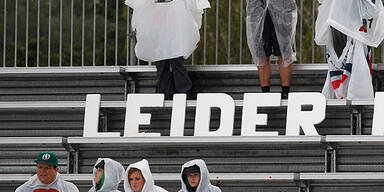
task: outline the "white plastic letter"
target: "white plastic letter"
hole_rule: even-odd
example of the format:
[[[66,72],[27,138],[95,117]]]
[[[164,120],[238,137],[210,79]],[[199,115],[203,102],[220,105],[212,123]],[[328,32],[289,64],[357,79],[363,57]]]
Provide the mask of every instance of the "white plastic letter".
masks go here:
[[[380,136],[384,135],[384,96],[384,92],[376,92],[375,100],[374,105],[374,113],[373,120],[372,135],[380,135]]]
[[[149,133],[139,132],[139,125],[150,125],[151,114],[144,114],[140,113],[141,107],[164,107],[164,94],[128,94],[127,98],[126,113],[125,120],[124,137],[150,137],[152,136],[159,137],[161,133]]]
[[[288,101],[287,117],[286,130],[286,135],[291,136],[295,136],[300,135],[300,127],[302,128],[305,135],[319,135],[314,125],[320,123],[324,120],[325,116],[326,108],[326,99],[324,95],[320,93],[290,93]],[[312,111],[302,111],[301,108],[304,105],[312,105],[313,107]]]
[[[233,99],[229,95],[221,93],[214,93],[210,94],[198,94],[197,99],[194,136],[232,136],[233,134],[234,117],[235,109],[235,104]],[[220,123],[219,128],[215,131],[210,131],[210,126],[211,108],[214,107],[220,108],[221,112],[220,117]]]
[[[88,94],[86,98],[85,114],[84,119],[83,137],[120,137],[120,133],[117,132],[115,133],[110,132],[100,133],[98,131],[99,118],[100,100],[101,97],[100,94]]]
[[[183,136],[184,134],[184,130],[186,107],[186,94],[174,94],[173,99],[172,114],[171,121],[170,136]]]
[[[263,106],[265,107],[280,106],[281,98],[281,93],[244,93],[244,102],[243,106],[242,117],[241,136],[277,136],[279,132],[256,132],[256,125],[267,125],[267,118],[268,118],[267,114],[257,114],[258,107]]]

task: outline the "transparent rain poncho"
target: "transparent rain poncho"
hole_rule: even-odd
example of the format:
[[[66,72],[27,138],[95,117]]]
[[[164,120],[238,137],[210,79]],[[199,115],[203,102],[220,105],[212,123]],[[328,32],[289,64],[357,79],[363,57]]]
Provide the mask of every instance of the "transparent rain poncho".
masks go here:
[[[96,161],[95,166],[103,160],[105,161],[104,170],[104,175],[105,179],[103,184],[102,186],[97,192],[120,192],[118,189],[120,183],[122,179],[125,172],[124,168],[120,163],[109,158],[98,158],[97,163]],[[93,187],[87,192],[96,192],[95,187],[96,187],[96,185],[95,181],[92,181],[93,185]],[[96,169],[94,166],[93,171],[93,176],[95,176],[95,173]]]
[[[155,181],[150,170],[149,164],[147,160],[145,159],[142,160],[137,162],[129,165],[128,168],[127,168],[123,178],[124,180],[124,186],[125,192],[134,192],[131,187],[130,184],[128,176],[128,173],[131,168],[135,168],[140,170],[142,175],[143,175],[145,182],[145,183],[141,192],[168,192],[168,191],[156,185],[155,186]]]
[[[263,34],[264,26],[264,22],[268,11],[273,22],[280,51],[283,61],[283,65],[287,66],[296,61],[295,38],[297,18],[297,7],[294,0],[247,0],[247,15],[246,19],[247,23],[247,39],[249,48],[253,58],[254,63],[260,66],[267,65],[267,56],[264,50]]]
[[[180,188],[179,192],[188,192],[187,187],[183,179],[183,175],[184,169],[192,166],[196,165],[199,167],[200,173],[200,179],[196,192],[221,192],[221,189],[215,186],[210,183],[209,174],[209,173],[208,169],[204,160],[198,159],[193,160],[189,161],[182,165],[181,176],[180,174],[181,184],[181,190]]]
[[[205,9],[210,7],[209,0],[175,0],[168,2],[158,2],[155,0],[126,0],[125,4],[133,8],[132,24],[132,28],[136,33],[137,43],[135,49],[136,55],[139,59],[150,62],[154,62],[162,60],[180,57],[188,58],[197,47],[200,41],[200,35],[199,30],[201,26],[202,13],[203,15]]]

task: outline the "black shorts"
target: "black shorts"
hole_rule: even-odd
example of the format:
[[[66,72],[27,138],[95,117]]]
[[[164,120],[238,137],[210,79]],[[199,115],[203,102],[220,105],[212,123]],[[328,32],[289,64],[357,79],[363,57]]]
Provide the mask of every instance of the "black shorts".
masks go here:
[[[277,56],[281,56],[281,54],[278,42],[274,25],[271,17],[268,10],[267,9],[266,17],[265,17],[263,33],[264,49],[266,56],[269,57],[273,54],[273,55]]]

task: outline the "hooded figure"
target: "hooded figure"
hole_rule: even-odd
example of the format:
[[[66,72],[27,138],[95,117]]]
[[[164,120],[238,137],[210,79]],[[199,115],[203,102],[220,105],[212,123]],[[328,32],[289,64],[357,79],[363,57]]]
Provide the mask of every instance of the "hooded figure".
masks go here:
[[[186,163],[182,166],[181,175],[181,182],[182,188],[178,191],[181,192],[221,192],[220,188],[213,186],[210,182],[208,169],[204,161],[200,159],[195,159],[197,160],[192,160]],[[196,173],[200,173],[200,178],[197,186],[194,187],[189,184],[188,180],[188,175],[190,174],[194,174]]]
[[[287,66],[296,61],[295,38],[297,18],[297,8],[295,0],[247,0],[247,15],[246,19],[247,27],[247,38],[248,44],[254,63],[259,66],[268,65],[267,58],[272,54],[264,48],[269,47],[268,42],[264,42],[266,33],[273,34],[277,40],[279,50],[279,54],[282,58],[282,62],[283,66]],[[269,29],[265,22],[267,18],[272,21],[275,33]],[[271,51],[276,55],[274,52],[278,51],[278,50]]]
[[[93,180],[93,187],[88,191],[91,192],[120,192],[118,189],[120,181],[122,180],[124,173],[124,168],[120,163],[109,158],[99,158],[96,163],[93,170],[94,177],[96,177],[96,172],[99,168],[103,170],[102,175],[102,177],[99,182],[95,182],[95,180]]]
[[[124,3],[133,9],[132,24],[132,30],[136,32],[137,43],[135,49],[136,55],[139,59],[150,62],[154,62],[173,58],[184,57],[184,59],[188,58],[197,47],[200,40],[200,35],[199,30],[201,26],[202,14],[204,13],[204,9],[210,8],[209,0],[175,0],[171,1],[141,0],[126,0]]]
[[[130,184],[128,174],[131,168],[133,169],[137,169],[141,174],[144,179],[144,183],[145,182],[140,192],[167,192],[166,190],[160,187],[155,185],[154,180],[149,167],[148,161],[145,159],[144,159],[140,161],[129,165],[124,175],[124,186],[125,192],[139,192],[133,190]]]
[[[316,21],[316,33],[315,40],[317,44],[326,46],[326,56],[328,61],[329,69],[322,92],[328,99],[345,99],[349,100],[364,99],[369,99],[374,97],[370,66],[372,61],[371,56],[370,46],[376,47],[381,43],[384,38],[384,8],[381,0],[318,0],[321,4],[319,8],[319,14]]]

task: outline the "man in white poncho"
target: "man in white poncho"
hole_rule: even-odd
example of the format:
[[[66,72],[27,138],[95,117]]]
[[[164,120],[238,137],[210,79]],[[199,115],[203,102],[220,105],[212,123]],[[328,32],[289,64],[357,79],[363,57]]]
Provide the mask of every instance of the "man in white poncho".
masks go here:
[[[109,158],[99,158],[96,163],[93,170],[94,178],[93,183],[93,187],[88,191],[91,192],[120,192],[118,189],[120,183],[123,177],[125,171],[123,166],[120,163]]]
[[[37,164],[37,173],[33,176],[25,183],[16,189],[15,192],[80,192],[74,184],[73,184],[63,180],[58,172],[59,170],[58,164],[58,160],[55,154],[50,152],[42,152],[35,161]]]
[[[326,81],[322,92],[327,98],[334,99],[346,99],[350,100],[365,99],[369,99],[374,97],[370,67],[371,61],[371,54],[370,47],[376,47],[381,43],[384,38],[384,12],[382,0],[317,0],[320,2],[319,13],[316,23],[316,33],[315,40],[317,44],[326,46],[326,52],[329,68]]]
[[[204,161],[200,159],[196,159],[187,162],[182,166],[181,175],[181,186],[182,186],[179,192],[221,192],[220,188],[213,186],[210,182],[208,169]]]
[[[270,55],[278,56],[279,60],[279,67],[282,90],[282,98],[286,99],[290,90],[292,67],[292,63],[296,61],[295,38],[297,18],[297,8],[295,0],[247,0],[247,36],[248,46],[252,55],[253,61],[258,67],[259,78],[262,92],[270,92],[271,62]]]
[[[200,41],[200,37],[199,30],[201,26],[202,15],[205,9],[210,7],[209,0],[126,0],[124,3],[133,9],[132,24],[132,28],[136,33],[137,43],[135,49],[136,55],[139,59],[150,62],[156,62],[157,72],[157,85],[156,92],[165,94],[165,99],[172,99],[173,93],[186,93],[190,91],[192,84],[184,65],[184,59],[188,58],[198,46]]]

